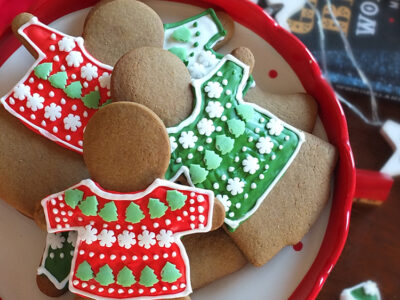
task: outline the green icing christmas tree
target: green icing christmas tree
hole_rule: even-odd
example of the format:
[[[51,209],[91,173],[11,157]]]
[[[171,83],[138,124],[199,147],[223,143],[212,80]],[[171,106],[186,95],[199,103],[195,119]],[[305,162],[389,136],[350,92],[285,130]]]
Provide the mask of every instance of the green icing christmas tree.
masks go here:
[[[174,211],[183,207],[187,198],[187,196],[180,192],[175,190],[169,190],[168,192],[167,190],[167,195],[166,199],[172,211]]]
[[[126,211],[126,219],[124,219],[128,222],[134,223],[138,223],[145,217],[142,211],[138,205],[132,202],[131,202]]]
[[[81,202],[78,206],[84,215],[89,216],[96,216],[98,203],[96,196],[90,196],[85,199],[85,200]]]
[[[75,99],[80,99],[81,97],[82,85],[79,81],[75,81],[68,85],[64,90],[68,97]]]
[[[99,215],[102,219],[108,222],[117,221],[118,219],[117,207],[113,201],[106,203],[102,209],[100,210]]]
[[[167,262],[163,268],[161,272],[162,281],[170,283],[172,283],[178,280],[182,275],[175,265],[169,262]]]
[[[157,218],[159,218],[163,216],[168,208],[167,206],[158,199],[154,198],[150,198],[148,204],[149,212],[152,219]]]
[[[83,191],[77,190],[78,189],[75,189],[71,190],[67,190],[65,193],[65,200],[66,204],[70,206],[71,208],[75,209],[75,208],[82,199],[83,197]]]
[[[94,277],[93,272],[89,263],[85,260],[79,265],[77,270],[75,276],[83,281],[87,281],[93,278]]]
[[[99,102],[101,98],[99,91],[92,91],[84,96],[82,99],[82,100],[84,104],[87,108],[95,109],[99,108]]]
[[[136,281],[135,278],[132,272],[128,267],[124,266],[120,271],[118,274],[117,279],[117,283],[122,286],[124,287],[128,287],[132,285],[137,282]]]
[[[114,276],[112,272],[112,270],[107,264],[105,265],[99,269],[99,271],[96,276],[95,279],[98,283],[104,286],[107,286],[115,282],[114,280]]]
[[[68,76],[66,72],[58,72],[55,74],[50,76],[48,79],[50,83],[53,87],[58,88],[64,89],[66,85]]]
[[[34,69],[34,73],[38,78],[46,80],[51,72],[52,70],[52,63],[44,63],[37,65]]]
[[[140,281],[138,282],[142,285],[146,287],[150,287],[157,283],[159,280],[158,281],[156,274],[155,276],[154,270],[147,266],[142,270],[140,277]]]

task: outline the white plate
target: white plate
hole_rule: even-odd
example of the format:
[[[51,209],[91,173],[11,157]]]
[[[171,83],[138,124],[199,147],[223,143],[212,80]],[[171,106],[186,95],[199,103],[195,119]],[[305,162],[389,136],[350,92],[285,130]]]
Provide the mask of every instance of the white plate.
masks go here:
[[[330,212],[331,201],[321,215],[310,231],[302,240],[303,246],[302,251],[296,251],[291,247],[286,247],[281,251],[265,266],[258,268],[248,265],[243,269],[212,284],[195,292],[191,297],[195,300],[211,299],[216,300],[238,300],[247,299],[256,300],[267,299],[274,300],[287,299],[298,285],[312,264],[317,254],[324,236]],[[23,216],[0,200],[0,296],[4,300],[31,300],[54,299],[44,296],[37,287],[35,279],[37,266],[40,260],[45,242],[45,233],[40,231],[34,222]],[[236,29],[233,39],[219,52],[226,53],[239,46],[246,46],[252,50],[256,59],[256,66],[253,74],[258,86],[267,91],[275,93],[289,93],[304,92],[302,85],[294,72],[284,60],[269,44],[246,28],[236,23]],[[0,94],[5,95],[25,73],[35,60],[22,46],[12,55],[0,69]],[[144,1],[158,12],[165,23],[177,21],[200,13],[203,9],[189,5],[158,1]],[[81,35],[84,20],[88,12],[88,8],[65,16],[49,25],[68,34],[77,36]],[[278,74],[277,78],[273,79],[268,76],[269,70],[276,70]],[[74,299],[69,293],[57,299]]]

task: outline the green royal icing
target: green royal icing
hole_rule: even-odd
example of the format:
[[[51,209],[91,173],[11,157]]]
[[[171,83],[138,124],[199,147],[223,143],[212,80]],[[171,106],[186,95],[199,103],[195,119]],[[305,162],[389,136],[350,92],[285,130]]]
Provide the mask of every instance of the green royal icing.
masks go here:
[[[378,300],[378,296],[376,295],[370,295],[366,294],[363,287],[360,287],[355,289],[350,292],[353,297],[358,300]]]
[[[128,267],[124,266],[119,272],[117,276],[117,284],[118,284],[124,287],[128,287],[136,283],[135,277],[133,274],[133,273]]]
[[[145,218],[145,216],[139,206],[140,205],[134,204],[136,203],[131,202],[126,211],[126,216],[125,220],[128,222],[133,223],[139,223],[141,220]]]
[[[173,47],[167,50],[174,54],[183,61],[185,62],[188,56],[187,51],[185,48],[181,47]]]
[[[95,280],[100,284],[103,286],[107,286],[115,282],[113,273],[111,268],[107,264],[105,265],[99,269],[99,271],[96,275]]]
[[[181,209],[185,204],[185,202],[187,198],[187,196],[180,192],[175,190],[169,190],[168,192],[167,190],[167,195],[166,199],[172,211],[174,211],[178,209]]]
[[[52,63],[44,63],[37,65],[34,69],[34,73],[38,78],[46,80],[51,72],[52,70]]]
[[[82,90],[82,86],[81,82],[77,81],[75,81],[68,85],[64,90],[68,97],[74,99],[80,99],[81,97]]]
[[[206,180],[207,176],[209,172],[204,168],[197,164],[191,164],[189,170],[190,174],[193,184],[199,184]]]
[[[76,189],[72,189],[74,190],[69,190],[65,191],[65,201],[67,205],[74,209],[83,198],[83,191],[78,190]]]
[[[98,203],[96,196],[90,196],[85,199],[85,200],[81,202],[78,206],[83,214],[87,216],[96,216]]]
[[[162,281],[170,283],[176,282],[182,275],[175,265],[169,262],[167,262],[163,268],[161,272]]]
[[[186,26],[182,26],[176,29],[175,29],[172,35],[172,37],[176,40],[180,42],[189,42],[191,39],[191,32]]]
[[[58,283],[62,283],[70,274],[72,259],[73,258],[74,246],[68,242],[68,238],[69,234],[74,234],[71,232],[63,232],[59,234],[64,238],[64,240],[62,248],[53,249],[49,246],[47,246],[47,256],[43,257],[44,263],[44,268],[56,279]],[[66,281],[66,286],[68,283]]]
[[[159,281],[156,275],[155,274],[153,269],[147,266],[145,266],[141,273],[139,283],[144,286],[146,287],[150,287],[157,283]]]
[[[94,278],[93,271],[89,263],[85,260],[79,265],[75,274],[75,276],[83,281],[87,281]]]
[[[100,93],[99,91],[91,91],[91,92],[87,94],[83,97],[81,98],[84,104],[87,108],[95,109],[99,108],[99,103],[101,98]]]
[[[117,207],[113,201],[106,203],[102,209],[100,210],[99,215],[101,218],[107,222],[117,221],[118,219]]]
[[[170,180],[182,172],[182,167],[188,168],[191,181],[197,187],[212,190],[220,199],[228,197],[231,205],[226,213],[226,222],[232,231],[242,222],[253,214],[266,195],[283,173],[300,147],[302,139],[301,133],[285,124],[269,113],[262,109],[245,103],[237,98],[239,86],[247,81],[242,64],[229,55],[225,62],[206,80],[194,82],[196,95],[200,95],[195,107],[193,115],[176,127],[168,129],[170,137],[174,137],[178,147],[172,152],[170,164],[165,177]],[[276,137],[267,126],[272,119],[282,125],[282,130]],[[193,132],[194,138],[184,149],[183,144],[191,135],[187,134],[180,139],[183,132]],[[269,152],[265,149],[269,144],[264,141],[270,138],[272,143],[272,148]],[[198,126],[204,126],[205,122],[209,126],[200,133]],[[223,159],[220,162],[212,153]]]
[[[55,74],[51,75],[48,79],[51,85],[56,88],[64,89],[66,85],[68,77],[67,73],[63,71],[64,72],[58,72]]]
[[[222,158],[212,150],[206,150],[205,152],[204,161],[208,170],[212,170],[217,169],[220,165],[222,161]]]
[[[148,204],[149,211],[151,219],[158,218],[162,217],[165,213],[168,208],[167,206],[158,199],[154,198],[150,198]]]

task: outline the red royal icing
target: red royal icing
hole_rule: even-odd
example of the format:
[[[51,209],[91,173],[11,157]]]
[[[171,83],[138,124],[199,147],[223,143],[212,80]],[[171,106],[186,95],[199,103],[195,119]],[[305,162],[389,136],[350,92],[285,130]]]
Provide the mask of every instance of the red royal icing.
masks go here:
[[[82,38],[71,37],[52,29],[33,18],[33,19],[19,29],[20,33],[38,53],[39,57],[31,69],[15,87],[5,96],[1,100],[5,108],[24,123],[27,127],[65,147],[78,152],[82,152],[82,145],[83,133],[88,121],[100,106],[110,99],[109,84],[109,78],[113,68],[94,59],[84,48]],[[52,86],[49,77],[60,72],[67,72],[66,88],[73,82],[78,81],[82,86],[80,98],[70,98],[63,88]],[[47,79],[39,78],[34,72],[35,67],[44,63],[51,63],[51,71]],[[96,108],[85,106],[82,98],[92,92],[99,98]]]
[[[45,212],[49,232],[56,232],[78,230],[78,239],[71,269],[73,273],[69,287],[72,292],[89,297],[119,298],[150,297],[149,299],[162,298],[168,295],[184,296],[191,292],[189,267],[186,253],[179,237],[190,233],[210,231],[211,223],[213,196],[211,192],[195,188],[177,185],[164,180],[157,180],[145,191],[127,194],[103,191],[94,181],[88,179],[69,189],[83,191],[83,200],[90,196],[96,196],[98,203],[96,216],[85,216],[79,207],[71,208],[65,200],[65,191],[48,197],[41,202]],[[88,262],[95,276],[106,263],[112,270],[115,282],[103,287],[95,278],[85,281],[78,278],[76,274],[79,265],[84,261]],[[172,210],[166,198],[167,190],[175,190],[187,196],[184,206],[179,209]],[[179,279],[172,283],[162,281],[161,271],[167,262],[174,264],[182,275]],[[157,198],[168,207],[164,215],[158,218],[151,218],[148,206],[150,198]],[[118,273],[125,265],[132,271],[137,282],[128,287],[121,286],[117,282]],[[134,224],[126,221],[126,209],[132,203],[138,204],[145,217],[139,222]],[[145,266],[151,267],[159,282],[148,288],[140,283],[141,273]],[[100,217],[99,212],[109,202],[114,202],[118,215],[118,220],[109,222]],[[135,242],[131,242],[128,250],[127,243],[122,235],[133,234]],[[173,235],[174,239],[161,239],[168,233]],[[152,237],[143,240],[144,235]],[[172,243],[164,243],[168,240]]]

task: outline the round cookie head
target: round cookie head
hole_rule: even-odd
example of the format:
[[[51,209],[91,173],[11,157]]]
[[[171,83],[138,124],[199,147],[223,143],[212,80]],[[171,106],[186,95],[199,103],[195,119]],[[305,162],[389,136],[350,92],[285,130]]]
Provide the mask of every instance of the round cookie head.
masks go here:
[[[149,109],[139,104],[128,102],[112,103],[101,109],[92,117],[87,126],[84,135],[83,157],[92,178],[105,189],[120,192],[130,192],[145,189],[157,178],[163,178],[170,160],[170,153],[169,138],[165,127],[159,117]]]
[[[85,21],[83,33],[86,48],[94,57],[103,62],[110,65],[114,65],[123,55],[132,49],[147,46],[158,47],[163,48],[164,32],[163,23],[159,16],[147,5],[137,0],[107,0],[102,1],[92,8]]]
[[[190,85],[191,78],[188,70],[182,61],[176,56],[168,51],[159,48],[149,47],[143,47],[131,51],[123,56],[116,64],[111,79],[111,98],[114,101],[130,101],[142,104],[154,111],[162,120],[167,127],[173,126],[187,118],[193,110],[193,96]]]
[[[250,70],[250,72],[251,74],[253,70],[255,65],[255,60],[254,56],[252,52],[249,48],[243,47],[239,47],[235,49],[230,53],[245,64],[249,66]]]

